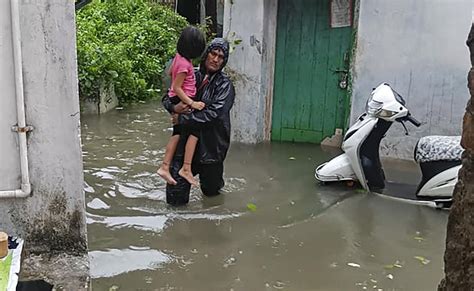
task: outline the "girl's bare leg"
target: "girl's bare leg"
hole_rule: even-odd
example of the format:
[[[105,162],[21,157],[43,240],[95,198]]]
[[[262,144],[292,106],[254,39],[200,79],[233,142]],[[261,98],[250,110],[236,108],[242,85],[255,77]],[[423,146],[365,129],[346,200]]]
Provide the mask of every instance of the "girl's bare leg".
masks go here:
[[[178,135],[173,135],[170,139],[166,147],[166,149],[162,164],[158,170],[157,171],[158,175],[160,175],[167,183],[172,185],[176,185],[177,183],[173,178],[169,170],[170,165],[178,144],[180,136]]]
[[[196,147],[198,140],[197,136],[191,135],[190,135],[186,143],[185,150],[184,161],[183,166],[178,173],[181,177],[185,178],[191,185],[196,186],[197,186],[197,182],[194,178],[193,173],[192,175],[191,165]]]

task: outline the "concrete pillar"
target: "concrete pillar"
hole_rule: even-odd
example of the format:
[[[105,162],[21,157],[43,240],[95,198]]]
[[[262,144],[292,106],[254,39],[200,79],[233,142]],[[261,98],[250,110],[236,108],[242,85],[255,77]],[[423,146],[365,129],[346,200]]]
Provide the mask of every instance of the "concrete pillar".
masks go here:
[[[465,151],[463,155],[462,167],[459,173],[459,181],[454,191],[454,203],[449,214],[446,245],[446,250],[444,258],[445,264],[445,277],[439,286],[439,290],[474,290],[474,216],[472,215],[474,212],[474,59],[472,58],[474,51],[474,23],[471,28],[471,32],[467,43],[470,49],[472,67],[468,76],[468,85],[470,92],[471,98],[468,103],[464,117],[463,124],[463,130],[461,143]]]
[[[42,277],[58,286],[62,284],[68,290],[81,290],[83,285],[75,279],[85,280],[88,268],[84,194],[83,189],[82,156],[80,140],[80,123],[75,37],[75,18],[74,3],[70,1],[44,0],[22,0],[20,4],[21,47],[23,58],[22,62],[27,124],[33,126],[34,130],[28,134],[28,150],[30,177],[33,191],[30,198],[0,200],[0,229],[25,239],[25,262],[22,267],[22,276],[29,278]],[[0,33],[0,52],[1,76],[5,75],[5,70],[10,71],[9,77],[1,80],[2,104],[7,106],[0,106],[0,122],[2,129],[13,126],[16,115],[12,119],[13,105],[16,99],[14,86],[12,54],[10,1],[0,1],[1,20]],[[11,172],[14,178],[0,181],[0,190],[8,190],[19,187],[19,161],[15,158],[18,154],[17,146],[9,146],[0,152],[0,173]],[[57,255],[72,255],[75,259],[61,258],[62,274],[56,274],[52,271],[45,271],[47,262],[37,257],[44,254],[51,258]],[[7,144],[17,144],[16,136],[12,132],[7,138]],[[69,275],[65,269],[73,269],[79,267]]]
[[[278,1],[272,0],[257,1],[249,0],[226,0],[224,12],[224,35],[235,48],[231,54],[226,71],[233,81],[236,88],[236,99],[232,114],[233,141],[248,143],[256,143],[269,139],[269,129],[271,117],[271,104],[273,88],[273,78],[275,45],[277,5]]]
[[[103,114],[110,111],[114,109],[119,105],[119,101],[117,96],[116,96],[113,83],[102,83],[99,89],[99,95],[98,100],[94,99],[87,99],[87,98],[80,100],[81,112],[83,115],[96,114]]]

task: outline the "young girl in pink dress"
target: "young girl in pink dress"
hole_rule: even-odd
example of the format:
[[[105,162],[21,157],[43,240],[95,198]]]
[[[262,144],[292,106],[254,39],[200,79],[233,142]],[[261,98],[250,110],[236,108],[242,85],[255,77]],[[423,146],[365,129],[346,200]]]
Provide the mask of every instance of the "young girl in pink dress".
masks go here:
[[[182,32],[177,44],[177,53],[173,61],[170,69],[171,79],[171,87],[168,92],[169,96],[175,104],[181,102],[187,105],[194,110],[201,110],[205,107],[205,103],[193,100],[196,94],[196,82],[192,63],[192,59],[200,57],[204,50],[206,44],[204,35],[197,27],[188,26]],[[197,185],[191,170],[191,164],[198,139],[199,132],[197,128],[187,127],[178,124],[173,126],[173,133],[167,145],[162,164],[157,172],[169,184],[175,185],[176,182],[171,175],[169,169],[170,163],[176,150],[181,134],[189,134],[185,148],[185,153],[183,166],[179,172],[179,175],[186,179],[192,185]]]

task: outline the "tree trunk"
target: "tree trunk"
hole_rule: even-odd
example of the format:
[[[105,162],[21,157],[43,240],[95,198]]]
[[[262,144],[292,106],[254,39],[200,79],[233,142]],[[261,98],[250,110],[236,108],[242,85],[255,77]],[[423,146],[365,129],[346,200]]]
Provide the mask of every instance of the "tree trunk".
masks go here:
[[[446,244],[446,250],[444,258],[445,266],[445,277],[440,284],[438,290],[474,290],[474,166],[474,58],[474,25],[473,23],[467,42],[467,44],[470,50],[471,62],[472,67],[468,75],[468,86],[471,97],[467,106],[463,122],[463,130],[461,144],[465,150],[462,161],[462,167],[459,173],[459,181],[456,186],[454,192],[454,202],[449,215]]]

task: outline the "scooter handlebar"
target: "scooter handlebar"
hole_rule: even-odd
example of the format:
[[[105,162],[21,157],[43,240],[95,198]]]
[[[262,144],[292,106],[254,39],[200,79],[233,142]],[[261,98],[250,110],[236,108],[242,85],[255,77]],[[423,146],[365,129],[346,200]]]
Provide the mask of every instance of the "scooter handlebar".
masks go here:
[[[414,118],[414,117],[409,114],[406,118],[406,120],[411,122],[411,123],[417,127],[419,127],[421,124],[421,122],[420,122]]]

